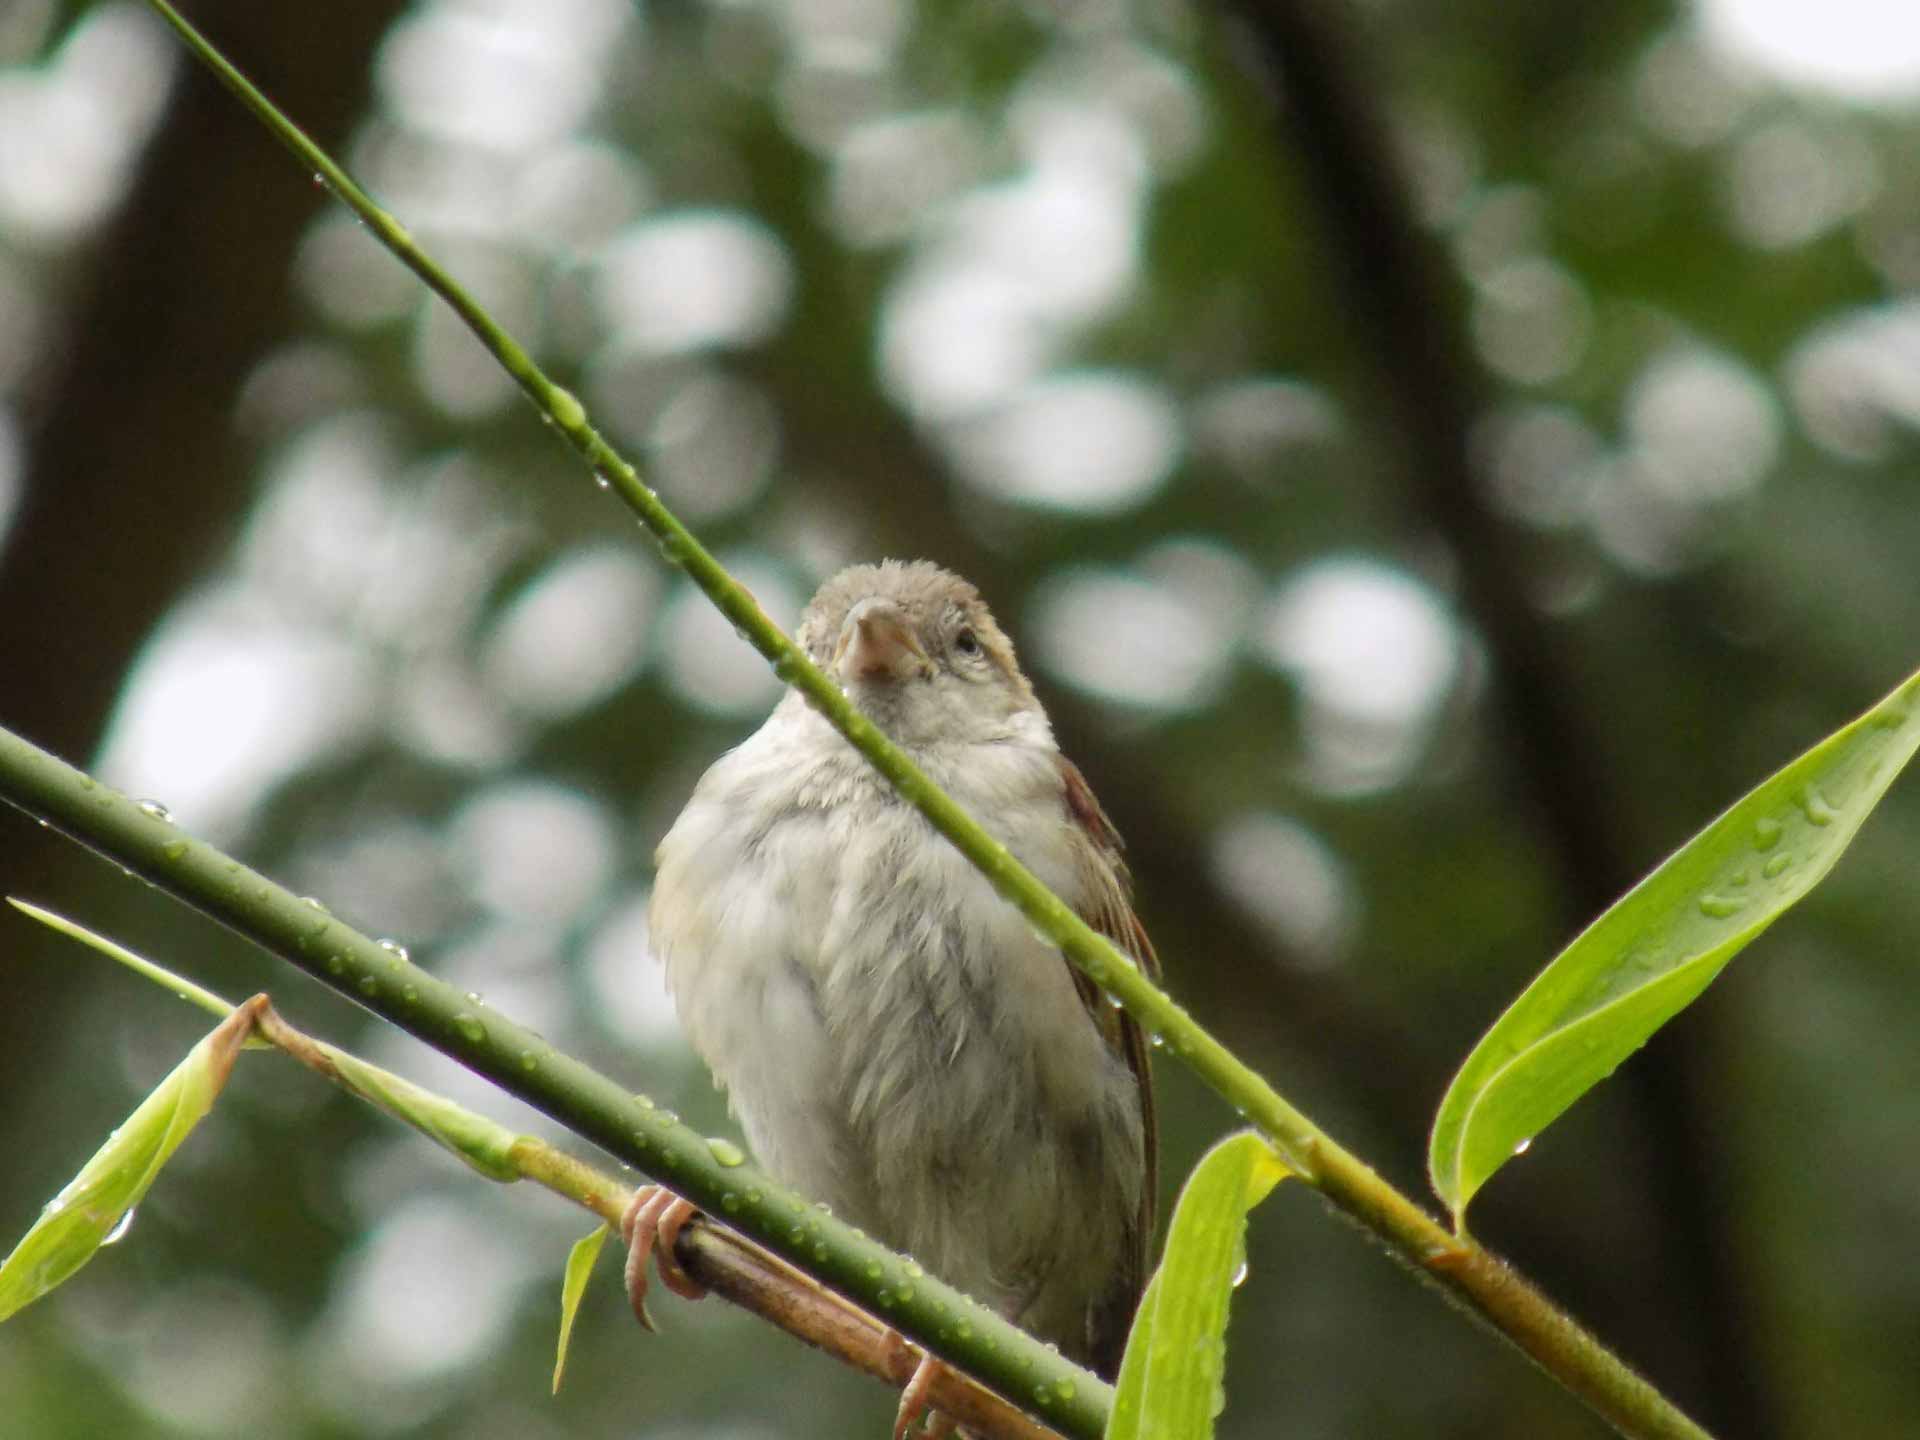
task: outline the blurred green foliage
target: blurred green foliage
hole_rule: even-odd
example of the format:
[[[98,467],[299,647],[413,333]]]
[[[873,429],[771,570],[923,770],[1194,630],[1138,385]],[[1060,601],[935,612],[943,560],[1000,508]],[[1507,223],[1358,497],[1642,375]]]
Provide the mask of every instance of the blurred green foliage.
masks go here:
[[[778,616],[846,559],[924,553],[975,578],[1021,643],[1064,740],[1115,816],[1174,992],[1299,1103],[1404,1187],[1418,1187],[1427,1121],[1458,1058],[1561,943],[1720,808],[1913,669],[1920,177],[1911,107],[1794,89],[1743,68],[1668,5],[1319,7],[1080,3],[354,4],[317,12],[210,0],[192,15],[522,334]],[[759,719],[771,686],[415,287],[131,7],[27,0],[0,19],[0,721],[102,772],[572,1049],[719,1131],[725,1110],[677,1040],[637,923],[654,843],[705,763]],[[575,1221],[555,1203],[469,1184],[459,1167],[296,1073],[261,1063],[169,1167],[125,1242],[0,1334],[8,1424],[26,1436],[881,1434],[893,1399],[716,1305],[663,1309],[664,1337],[637,1335],[613,1289],[589,1295],[561,1396],[547,1399],[553,1305]],[[1920,1284],[1894,1256],[1920,1227],[1916,805],[1898,788],[1823,891],[1479,1197],[1475,1227],[1721,1435],[1896,1437],[1920,1416]],[[1599,1433],[1578,1407],[1284,1187],[1253,1218],[1230,1339],[1223,1435],[1554,1437]],[[14,1236],[195,1038],[198,1018],[0,918],[0,1235]],[[0,880],[233,995],[267,987],[294,1021],[497,1114],[508,1104],[13,814],[0,816]],[[1233,1118],[1163,1065],[1169,1186]]]

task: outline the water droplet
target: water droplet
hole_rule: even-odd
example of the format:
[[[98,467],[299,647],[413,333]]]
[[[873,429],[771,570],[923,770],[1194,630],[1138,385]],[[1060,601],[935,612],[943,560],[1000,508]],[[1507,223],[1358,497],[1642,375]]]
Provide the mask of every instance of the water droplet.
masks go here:
[[[485,1004],[482,994],[476,991],[467,991],[464,997],[469,1004],[478,1006]]]
[[[644,1094],[636,1094],[634,1098],[637,1105],[644,1110],[653,1110],[655,1107],[655,1102],[648,1096]]]
[[[162,856],[169,861],[178,861],[186,855],[188,848],[188,843],[181,839],[175,839],[166,843],[162,848]]]
[[[1808,820],[1813,825],[1823,827],[1829,825],[1838,817],[1838,813],[1827,801],[1817,788],[1810,787],[1801,794],[1800,803]]]
[[[1164,1047],[1165,1042],[1163,1036],[1157,1033],[1149,1035],[1149,1043],[1151,1048],[1156,1049],[1160,1049]]]
[[[337,953],[328,957],[326,964],[329,973],[337,977],[344,975],[346,968],[345,958]]]
[[[135,1215],[135,1208],[130,1207],[121,1214],[99,1242],[102,1247],[115,1244],[124,1238],[131,1228]]]
[[[157,801],[149,799],[144,799],[137,802],[137,809],[142,813],[155,820],[165,823],[171,823],[172,817],[166,806]]]
[[[1053,1402],[1053,1393],[1051,1387],[1043,1383],[1035,1387],[1034,1394],[1034,1399],[1036,1403],[1044,1407],[1050,1407]]]
[[[829,1251],[827,1246],[823,1243],[815,1245],[813,1252],[813,1256],[816,1262],[824,1262],[828,1257]]]
[[[524,1072],[531,1073],[537,1071],[539,1064],[539,1058],[532,1050],[522,1052],[520,1059],[521,1067]]]
[[[381,938],[376,942],[379,948],[401,962],[406,962],[410,960],[410,954],[406,947],[398,942],[387,938]]]
[[[740,1147],[729,1140],[721,1137],[710,1137],[707,1141],[708,1148],[718,1163],[726,1167],[736,1167],[744,1163],[746,1158]]]
[[[300,897],[300,903],[324,915],[329,914],[328,908],[319,898],[310,895]]]
[[[1787,870],[1793,863],[1791,856],[1785,853],[1772,856],[1766,863],[1762,871],[1764,877],[1770,879],[1776,878]]]
[[[1700,896],[1697,903],[1701,913],[1710,918],[1725,918],[1735,915],[1747,905],[1747,900],[1742,897],[1731,897],[1711,893]]]
[[[91,776],[81,775],[79,782],[79,786],[83,792],[90,792],[96,788],[97,783]]]
[[[901,1302],[910,1302],[914,1297],[916,1288],[909,1284],[902,1284],[898,1290],[898,1295]]]
[[[727,1191],[722,1194],[721,1203],[722,1209],[727,1213],[737,1213],[740,1208],[740,1198],[735,1192]]]
[[[757,1206],[760,1204],[763,1198],[763,1192],[756,1187],[748,1189],[747,1196],[749,1204]]]
[[[1245,1281],[1249,1273],[1249,1264],[1243,1256],[1239,1261],[1230,1279],[1230,1287],[1238,1289]]]
[[[378,980],[371,975],[361,976],[358,982],[358,988],[362,994],[370,998],[376,996],[378,992]]]
[[[603,490],[607,490],[611,488],[611,482],[608,476],[602,472],[596,470],[594,473],[594,479],[597,486]]]
[[[485,1026],[480,1019],[470,1013],[462,1011],[453,1016],[453,1025],[460,1035],[471,1043],[478,1044],[486,1041],[487,1033]]]
[[[416,988],[412,985],[408,985],[403,988],[401,993],[404,1001],[410,1005],[416,1003],[418,999],[418,994]]]
[[[867,1265],[865,1273],[869,1279],[879,1279],[883,1273],[883,1267],[877,1262],[870,1261]]]
[[[659,1109],[654,1116],[655,1124],[663,1128],[669,1128],[677,1124],[679,1120],[677,1113],[670,1109]]]
[[[1530,1148],[1533,1142],[1533,1137],[1526,1137],[1517,1142],[1513,1149],[1512,1154],[1517,1157],[1525,1154]]]
[[[1785,829],[1779,821],[1771,818],[1762,818],[1755,823],[1754,832],[1754,845],[1757,850],[1764,852],[1770,849],[1780,841]]]
[[[1070,1402],[1074,1399],[1077,1392],[1075,1382],[1069,1378],[1064,1378],[1056,1382],[1055,1389],[1056,1393],[1061,1400]]]
[[[904,1267],[905,1273],[910,1277],[914,1279],[924,1278],[925,1272],[922,1266],[909,1258]]]

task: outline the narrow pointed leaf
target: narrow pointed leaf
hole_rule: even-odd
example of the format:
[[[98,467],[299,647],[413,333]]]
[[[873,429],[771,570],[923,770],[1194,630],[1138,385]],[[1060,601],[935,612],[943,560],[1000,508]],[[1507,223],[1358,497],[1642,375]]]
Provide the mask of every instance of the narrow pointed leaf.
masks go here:
[[[1823,741],[1741,799],[1593,923],[1535,979],[1468,1056],[1438,1109],[1428,1158],[1432,1184],[1461,1227],[1467,1203],[1499,1167],[1704,990],[1729,960],[1824,878],[1920,743],[1920,675],[1914,675],[1868,713]]]
[[[610,1226],[602,1225],[575,1243],[570,1250],[564,1273],[556,1360],[552,1380],[552,1392],[556,1395],[561,1385],[572,1328],[595,1262],[610,1232]]]
[[[1206,1154],[1187,1181],[1175,1209],[1161,1265],[1146,1290],[1125,1350],[1106,1433],[1109,1440],[1205,1440],[1224,1404],[1225,1334],[1231,1293],[1244,1266],[1246,1215],[1289,1172],[1264,1140],[1249,1130],[1224,1139]]]
[[[55,1288],[82,1267],[103,1244],[110,1243],[169,1157],[213,1105],[252,1026],[254,1007],[243,1006],[203,1039],[112,1135],[75,1178],[51,1202],[0,1267],[0,1322]]]

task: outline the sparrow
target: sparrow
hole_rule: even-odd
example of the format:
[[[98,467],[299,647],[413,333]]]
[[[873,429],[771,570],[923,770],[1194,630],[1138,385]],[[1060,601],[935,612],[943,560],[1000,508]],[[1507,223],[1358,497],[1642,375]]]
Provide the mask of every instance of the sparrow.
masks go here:
[[[648,927],[686,1036],[724,1092],[763,1168],[1107,1378],[1114,1377],[1144,1281],[1155,1205],[1156,1135],[1147,1043],[1138,1025],[1078,972],[794,690],[755,734],[711,765],[658,848]],[[822,585],[802,615],[796,640],[852,702],[1048,886],[1148,973],[1158,975],[1152,948],[1134,912],[1119,837],[1077,768],[1064,756],[1009,640],[971,584],[930,562],[889,560],[847,568]],[[638,1306],[656,1239],[663,1279],[680,1294],[699,1290],[671,1259],[673,1234],[692,1208],[664,1193],[643,1191],[629,1214],[629,1285]],[[896,1437],[924,1412],[929,1358],[903,1397]]]

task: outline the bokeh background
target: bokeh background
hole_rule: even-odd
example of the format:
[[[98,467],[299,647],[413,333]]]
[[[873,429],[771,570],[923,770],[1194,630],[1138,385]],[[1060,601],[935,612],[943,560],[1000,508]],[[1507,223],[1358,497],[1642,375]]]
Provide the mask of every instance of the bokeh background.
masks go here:
[[[204,0],[190,12],[512,326],[782,621],[847,560],[926,554],[975,578],[1019,640],[1066,742],[1123,829],[1172,989],[1303,1106],[1404,1186],[1422,1192],[1425,1124],[1459,1056],[1560,943],[1729,800],[1920,666],[1920,26],[1894,4],[1439,4],[1408,0],[447,0],[295,6]],[[455,326],[135,5],[6,0],[0,33],[0,722],[100,773],[718,1134],[725,1111],[677,1036],[643,930],[651,849],[704,765],[770,707],[776,685]],[[893,1397],[720,1305],[662,1302],[663,1337],[640,1336],[606,1273],[557,1400],[546,1397],[561,1259],[583,1222],[540,1194],[495,1189],[279,1060],[256,1057],[152,1193],[125,1241],[0,1333],[0,1430],[11,1436],[879,1436]],[[1910,1437],[1920,1425],[1920,781],[1906,780],[1823,890],[1481,1197],[1476,1225],[1723,1437]],[[1231,1339],[1226,1436],[1597,1437],[1597,1421],[1287,1186],[1255,1216]],[[0,1245],[10,1241],[206,1023],[9,912],[0,922]],[[10,811],[0,814],[0,888],[61,908],[236,997],[269,987],[294,1020],[521,1125],[542,1122],[307,982]],[[1234,1118],[1171,1064],[1160,1067],[1169,1184]]]

